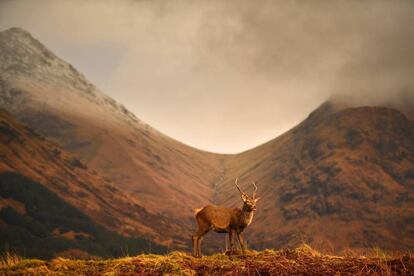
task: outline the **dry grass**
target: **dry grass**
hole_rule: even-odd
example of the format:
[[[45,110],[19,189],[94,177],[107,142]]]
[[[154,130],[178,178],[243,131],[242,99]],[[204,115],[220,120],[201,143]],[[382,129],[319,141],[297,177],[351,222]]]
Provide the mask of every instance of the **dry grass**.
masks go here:
[[[0,269],[6,268],[11,266],[15,265],[23,260],[21,257],[14,253],[10,252],[4,252],[0,257]]]
[[[287,249],[278,251],[268,250],[259,252],[250,251],[245,255],[237,255],[230,257],[224,254],[217,254],[197,259],[183,252],[173,252],[167,255],[155,255],[149,254],[117,259],[99,260],[76,260],[57,258],[49,262],[38,260],[21,259],[14,255],[9,255],[1,262],[0,274],[15,275],[36,275],[40,274],[47,275],[171,275],[298,275],[306,274],[347,275],[414,275],[414,259],[411,255],[367,257],[344,257],[324,255],[304,245],[291,251]]]

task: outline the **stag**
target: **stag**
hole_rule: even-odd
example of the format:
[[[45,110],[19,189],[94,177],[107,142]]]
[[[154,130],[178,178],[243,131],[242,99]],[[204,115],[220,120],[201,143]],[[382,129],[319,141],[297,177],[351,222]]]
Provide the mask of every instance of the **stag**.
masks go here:
[[[256,198],[257,185],[253,182],[252,182],[254,189],[252,197],[243,192],[238,185],[238,179],[236,179],[235,184],[240,193],[243,204],[242,209],[238,208],[224,208],[226,207],[208,205],[199,209],[195,209],[195,215],[198,227],[196,233],[192,236],[193,252],[194,257],[201,257],[201,243],[203,236],[211,230],[220,233],[228,233],[228,236],[230,248],[230,255],[233,249],[233,237],[237,236],[243,255],[245,252],[245,245],[244,240],[241,234],[246,227],[251,224],[256,208],[256,203],[261,198]]]

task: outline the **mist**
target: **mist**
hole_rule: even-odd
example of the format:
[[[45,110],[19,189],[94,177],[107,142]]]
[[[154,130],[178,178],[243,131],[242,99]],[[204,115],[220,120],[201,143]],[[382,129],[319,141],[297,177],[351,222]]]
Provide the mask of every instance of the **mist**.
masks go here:
[[[24,28],[59,56],[72,64],[94,84],[133,112],[141,119],[168,135],[194,147],[214,152],[233,153],[246,150],[274,138],[297,124],[322,103],[330,98],[339,96],[355,105],[380,105],[413,99],[414,71],[414,1],[142,1],[122,0],[118,1],[2,0],[0,4],[0,31],[14,26]]]

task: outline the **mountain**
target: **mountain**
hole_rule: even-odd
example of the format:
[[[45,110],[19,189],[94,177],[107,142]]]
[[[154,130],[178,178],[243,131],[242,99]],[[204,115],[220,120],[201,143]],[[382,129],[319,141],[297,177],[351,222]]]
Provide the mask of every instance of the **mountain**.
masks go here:
[[[263,145],[228,159],[225,164],[229,178],[218,190],[220,197],[219,202],[225,205],[235,204],[237,199],[226,196],[234,189],[232,179],[236,176],[240,176],[245,189],[249,188],[249,181],[256,181],[262,197],[255,221],[248,230],[249,240],[260,248],[294,246],[302,242],[306,242],[316,247],[337,251],[342,251],[347,249],[362,250],[376,246],[388,250],[413,250],[414,244],[414,123],[399,111],[390,108],[376,107],[343,108],[334,103],[327,102],[310,114],[308,118],[290,131]]]
[[[193,226],[193,206],[208,204],[214,192],[214,184],[222,175],[221,155],[210,154],[187,146],[160,133],[138,119],[124,107],[100,91],[72,66],[57,57],[27,32],[16,27],[0,33],[0,105],[22,122],[32,127],[43,136],[57,143],[64,149],[78,155],[80,160],[89,168],[98,172],[120,190],[132,197],[141,206],[150,213],[164,217],[172,225],[178,225],[176,230],[173,226],[170,231],[161,237],[163,244],[178,248],[187,247]],[[153,224],[149,229],[158,228],[158,221],[146,220],[145,225]],[[148,228],[141,229],[138,225],[130,231],[149,233]]]
[[[195,228],[193,209],[209,204],[238,206],[242,204],[233,182],[237,176],[242,189],[252,191],[251,181],[256,181],[260,198],[254,222],[245,230],[249,245],[254,248],[293,247],[305,241],[318,249],[328,249],[333,251],[362,250],[376,246],[389,250],[412,250],[414,246],[414,158],[413,95],[407,92],[404,97],[382,106],[362,106],[334,98],[321,105],[296,127],[271,141],[240,154],[228,155],[208,153],[185,145],[157,131],[137,118],[124,107],[100,91],[72,66],[59,58],[23,29],[13,28],[0,33],[0,107],[8,111],[3,119],[13,125],[30,145],[16,145],[17,158],[8,149],[8,144],[4,144],[1,153],[8,161],[1,160],[1,172],[12,172],[23,177],[25,183],[37,183],[83,214],[94,223],[127,238],[141,238],[171,249],[189,249],[190,237]],[[215,251],[224,247],[223,236],[208,234],[203,247]],[[31,154],[31,147],[43,147],[36,156]],[[4,201],[19,209],[22,202]],[[32,135],[24,132],[27,127],[34,130]],[[58,187],[61,182],[65,183],[66,190]],[[17,143],[11,138],[7,138],[8,143]],[[78,189],[83,189],[80,195],[75,194]],[[56,148],[61,154],[54,154]]]

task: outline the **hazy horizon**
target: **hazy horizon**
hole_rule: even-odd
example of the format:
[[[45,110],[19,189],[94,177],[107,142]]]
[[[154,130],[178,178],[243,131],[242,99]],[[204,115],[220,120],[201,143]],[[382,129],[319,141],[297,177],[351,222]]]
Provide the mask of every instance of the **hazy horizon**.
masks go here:
[[[414,49],[414,1],[316,1],[311,3],[292,1],[262,1],[258,2],[240,1],[142,1],[124,0],[120,1],[98,0],[83,1],[43,0],[36,1],[20,0],[2,0],[0,4],[0,30],[16,27],[24,28],[58,56],[72,64],[99,88],[125,106],[145,122],[169,136],[191,146],[204,150],[223,153],[237,153],[253,148],[274,138],[296,125],[330,96],[338,94],[354,99],[360,104],[379,104],[395,100],[402,93],[413,93]]]

